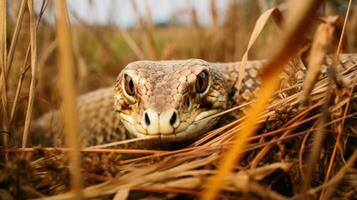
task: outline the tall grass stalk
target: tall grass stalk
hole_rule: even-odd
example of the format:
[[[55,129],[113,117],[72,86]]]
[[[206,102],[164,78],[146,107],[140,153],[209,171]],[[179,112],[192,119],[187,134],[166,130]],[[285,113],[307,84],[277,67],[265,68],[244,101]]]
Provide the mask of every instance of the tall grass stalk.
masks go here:
[[[20,6],[19,12],[18,13],[14,30],[11,42],[7,59],[7,63],[8,71],[9,72],[11,68],[13,59],[19,36],[20,30],[21,32],[21,27],[24,16],[26,5],[26,0],[22,0]]]
[[[22,23],[26,7],[26,0],[22,0],[20,6],[19,12],[18,13],[14,31],[11,42],[7,59],[7,60],[8,71],[6,75],[7,77],[8,73],[11,69],[13,58],[17,44]],[[9,129],[11,129],[11,124],[13,120],[15,114],[16,106],[17,104],[20,91],[24,77],[25,73],[20,74],[20,80],[21,86],[20,84],[17,88],[15,99],[10,113],[9,125]],[[27,63],[28,56],[29,52],[30,49],[28,47],[27,52],[25,57],[25,63]],[[2,77],[5,74],[1,74]],[[0,86],[0,90],[1,92],[1,88]]]
[[[63,121],[65,126],[66,140],[68,146],[73,149],[69,154],[70,158],[72,191],[74,192],[74,199],[82,199],[82,182],[80,168],[80,157],[78,133],[78,123],[75,99],[76,97],[74,73],[74,61],[72,49],[72,41],[70,27],[67,10],[66,1],[64,0],[57,0],[57,10],[58,14],[57,19],[57,34],[59,49],[59,63],[60,86],[61,96],[62,94]]]
[[[342,121],[342,122],[338,124],[336,130],[338,134],[336,138],[336,142],[331,156],[327,171],[324,182],[326,183],[329,180],[333,165],[334,165],[335,156],[336,156],[337,149],[341,144],[340,145],[340,140],[342,136],[345,122],[345,120]],[[339,41],[336,52],[336,57],[338,57],[341,52],[343,42],[347,24],[348,19],[352,5],[352,0],[349,0],[349,2],[346,13],[343,26],[339,40]],[[324,188],[321,193],[320,198],[320,200],[327,199],[330,197],[326,197],[326,189]],[[344,114],[342,115],[346,116],[349,109],[348,110],[350,103],[350,98],[344,110]],[[352,90],[349,92],[351,93],[354,91]]]
[[[0,53],[1,59],[0,57],[1,73],[1,79],[0,81],[2,86],[0,90],[0,92],[2,88],[2,92],[0,93],[2,102],[2,119],[3,119],[0,125],[2,126],[4,135],[3,136],[3,142],[5,147],[7,146],[9,137],[8,134],[9,129],[8,124],[8,113],[7,102],[8,104],[7,95],[7,43],[7,36],[6,38],[7,26],[6,21],[7,19],[6,14],[7,16],[6,4],[6,0],[1,0],[0,3],[0,26],[1,30],[0,43]]]
[[[36,27],[36,23],[35,14],[33,8],[34,4],[33,0],[29,0],[28,2],[28,6],[30,18],[30,29],[31,61],[31,80],[29,93],[29,97],[26,115],[23,135],[22,142],[22,148],[26,147],[29,135],[30,128],[34,102],[35,96],[35,87],[37,79],[38,70],[37,69],[37,42]]]
[[[30,41],[27,47],[26,53],[23,62],[17,86],[15,95],[11,109],[9,122],[9,126],[10,132],[12,127],[11,126],[13,121],[15,117],[16,110],[18,106],[19,100],[20,95],[25,77],[27,71],[30,69],[31,65],[28,64],[29,57],[31,49],[31,41]],[[26,6],[26,2],[22,1],[20,7],[20,11],[19,11],[15,27],[13,39],[12,39],[8,57],[8,59],[8,67],[10,71],[12,65],[12,61],[10,63],[9,60],[13,59],[13,54],[15,53],[16,45],[18,41],[19,33],[21,28],[23,16],[25,11]],[[36,22],[36,32],[37,32],[40,22],[45,10],[46,6],[48,2],[47,0],[43,0],[42,3],[40,12]]]

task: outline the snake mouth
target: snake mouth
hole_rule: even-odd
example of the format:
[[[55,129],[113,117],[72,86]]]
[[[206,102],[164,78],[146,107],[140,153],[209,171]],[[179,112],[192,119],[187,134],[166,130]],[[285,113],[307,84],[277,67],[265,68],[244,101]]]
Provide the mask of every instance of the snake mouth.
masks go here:
[[[136,122],[134,115],[130,115],[123,113],[119,113],[122,122],[128,131],[134,136],[138,138],[143,138],[148,136],[153,137],[153,136],[162,141],[167,142],[172,142],[183,141],[193,139],[204,133],[208,131],[215,125],[218,120],[218,117],[209,117],[216,114],[221,111],[218,109],[214,110],[203,111],[196,116],[192,122],[187,122],[185,121],[181,122],[179,126],[169,133],[163,133],[149,134],[147,130],[143,128],[141,124]]]

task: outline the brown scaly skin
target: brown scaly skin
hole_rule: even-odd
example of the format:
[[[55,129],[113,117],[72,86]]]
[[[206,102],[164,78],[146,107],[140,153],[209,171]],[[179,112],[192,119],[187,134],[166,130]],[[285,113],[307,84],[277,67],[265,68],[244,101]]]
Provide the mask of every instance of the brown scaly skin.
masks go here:
[[[78,109],[80,124],[80,136],[83,146],[92,146],[131,138],[151,136],[162,142],[180,142],[195,138],[203,134],[215,125],[219,118],[205,118],[236,105],[240,105],[257,95],[256,91],[259,86],[259,70],[263,65],[264,61],[249,61],[246,67],[242,85],[238,95],[237,90],[240,62],[230,63],[211,63],[197,59],[189,60],[161,61],[139,61],[128,64],[118,76],[115,86],[94,91],[83,95],[78,98]],[[50,138],[54,136],[56,144],[62,144],[62,126],[58,116],[58,110],[46,114],[34,123],[32,131],[45,133]],[[283,74],[281,88],[285,88],[301,79],[304,68],[301,63],[291,62]],[[357,54],[346,54],[340,56],[341,65],[347,67],[357,64]],[[202,71],[207,78],[207,87],[199,93],[197,89],[197,81]],[[125,80],[129,83],[128,90],[132,89],[132,95],[125,91]],[[126,131],[120,121],[124,122]]]
[[[115,89],[115,108],[121,116],[122,121],[129,133],[135,137],[155,136],[160,137],[161,141],[173,142],[191,139],[204,132],[208,131],[215,123],[218,119],[213,119],[197,121],[207,116],[215,114],[225,109],[228,103],[229,83],[225,81],[223,74],[214,66],[202,60],[192,59],[193,60],[171,61],[140,61],[131,63],[119,74]],[[196,85],[197,78],[200,73],[205,73],[207,83],[207,87],[198,93]],[[125,76],[131,77],[133,91],[133,95],[129,95],[125,88]]]

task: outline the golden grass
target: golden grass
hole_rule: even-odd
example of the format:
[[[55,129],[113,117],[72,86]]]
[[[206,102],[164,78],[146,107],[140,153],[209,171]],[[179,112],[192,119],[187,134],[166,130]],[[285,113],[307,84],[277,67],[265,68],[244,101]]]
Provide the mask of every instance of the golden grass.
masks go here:
[[[280,25],[279,18],[281,15],[280,11],[276,8],[272,8],[264,12],[258,19],[256,23],[252,33],[249,40],[248,46],[241,60],[241,64],[239,72],[238,83],[238,87],[237,85],[238,91],[236,92],[239,92],[241,88],[242,82],[242,81],[244,77],[245,70],[248,59],[248,54],[251,49],[255,43],[261,33],[267,22],[270,18],[273,18],[277,25]]]
[[[338,46],[336,52],[337,56],[338,55],[340,54],[342,49],[342,45],[343,43],[346,30],[348,20],[351,10],[352,4],[352,0],[349,0],[349,1],[346,13],[344,20],[343,29],[342,27],[341,35]]]
[[[302,1],[297,8],[291,10],[287,21],[285,33],[283,36],[281,47],[277,47],[277,53],[268,63],[263,69],[262,78],[262,85],[259,91],[260,96],[252,105],[247,112],[247,118],[242,123],[242,129],[238,131],[237,129],[236,137],[233,144],[228,151],[223,157],[217,173],[207,184],[207,188],[203,195],[202,199],[209,200],[213,200],[219,192],[221,187],[222,187],[225,179],[233,168],[235,162],[239,162],[242,155],[241,152],[245,148],[248,137],[254,133],[257,127],[257,119],[265,109],[267,104],[273,95],[279,84],[279,74],[283,71],[283,67],[287,64],[290,57],[294,56],[302,45],[304,28],[309,27],[311,20],[322,1],[316,1],[312,2],[308,1]]]
[[[336,131],[338,135],[337,134],[336,142],[334,145],[334,147],[329,164],[324,182],[325,183],[328,181],[332,172],[332,169],[337,151],[338,146],[342,145],[340,143],[343,132],[343,128],[345,125],[345,120],[342,121],[342,122],[337,125]],[[344,39],[348,17],[349,16],[352,3],[352,0],[349,0],[349,2],[345,17],[343,26],[337,47],[336,52],[336,58],[341,53],[342,45]],[[323,189],[320,196],[320,200],[327,199],[331,198],[330,197],[331,193],[329,195],[326,191],[326,189]],[[350,103],[350,99],[349,99],[344,110],[342,116],[346,116],[348,112]],[[350,95],[354,92],[350,89],[349,93]]]
[[[17,44],[18,38],[19,38],[19,34],[21,30],[21,25],[23,21],[26,5],[26,0],[22,0],[20,4],[20,8],[18,12],[18,13],[14,30],[13,35],[11,42],[7,59],[7,65],[10,71],[12,64],[14,55]]]
[[[7,78],[6,74],[8,69],[7,68],[6,62],[7,54],[7,45],[6,30],[7,32],[6,26],[7,28],[6,19],[7,19],[6,14],[7,10],[6,9],[6,2],[7,1],[3,0],[0,5],[0,16],[1,20],[0,21],[1,33],[0,40],[1,44],[0,48],[0,52],[1,60],[0,58],[1,69],[2,73],[1,74],[0,87],[2,104],[1,105],[2,111],[1,115],[2,119],[1,126],[4,128],[3,141],[5,148],[8,146],[9,135],[8,134],[9,130],[8,123],[9,119],[8,118],[8,109],[7,105],[8,101],[7,96]]]
[[[28,103],[26,115],[24,129],[22,143],[22,148],[26,147],[29,135],[30,128],[34,102],[35,94],[35,86],[37,79],[37,73],[38,75],[37,68],[37,36],[35,14],[33,8],[33,4],[34,4],[33,0],[29,0],[28,2],[28,6],[30,18],[30,36],[31,58],[31,80],[29,94],[29,101]]]
[[[11,42],[9,52],[7,59],[7,65],[9,69],[8,72],[12,69],[11,68],[13,61],[14,55],[18,41],[21,28],[21,26],[24,16],[26,5],[26,0],[22,0],[20,6],[19,12],[16,19],[16,22],[14,30],[14,34],[11,40]],[[13,105],[11,109],[9,124],[10,128],[15,115],[16,108],[18,101],[22,85],[23,80],[25,76],[24,77],[25,72],[23,72],[20,77],[19,81],[18,86],[16,89],[16,93],[15,98]],[[27,61],[29,52],[30,52],[30,48],[29,47],[26,53],[25,64],[23,65],[27,65]],[[27,67],[23,66],[22,68],[24,69]],[[1,74],[0,76],[2,76],[5,74]]]
[[[57,24],[57,34],[59,50],[59,61],[58,65],[60,74],[61,91],[63,102],[62,106],[63,110],[63,115],[67,146],[73,149],[73,150],[69,152],[71,175],[71,181],[73,196],[74,199],[82,199],[83,196],[82,191],[82,178],[80,166],[81,164],[81,160],[79,148],[80,147],[78,133],[78,124],[76,104],[76,96],[74,74],[74,60],[72,50],[72,41],[70,27],[67,10],[66,0],[62,0],[57,2],[57,9],[58,13]]]

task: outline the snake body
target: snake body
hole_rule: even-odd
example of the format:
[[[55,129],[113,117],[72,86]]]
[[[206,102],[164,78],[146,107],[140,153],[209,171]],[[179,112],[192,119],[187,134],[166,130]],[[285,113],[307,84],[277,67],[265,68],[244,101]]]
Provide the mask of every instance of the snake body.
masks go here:
[[[249,61],[245,67],[244,77],[239,80],[240,62],[224,63],[212,63],[197,59],[188,60],[158,61],[138,61],[128,64],[118,75],[115,86],[97,90],[80,96],[77,101],[80,125],[79,133],[82,146],[90,146],[132,138],[154,137],[163,142],[178,142],[193,139],[205,133],[217,123],[219,117],[208,117],[234,106],[249,101],[256,96],[260,84],[259,73],[265,61]],[[51,111],[35,122],[31,132],[43,132],[50,138],[55,138],[55,143],[60,144],[63,139],[63,127],[60,118],[60,111]],[[288,87],[290,83],[295,83],[302,78],[301,71],[305,70],[304,64],[292,60],[282,76],[282,88]],[[345,54],[340,56],[340,64],[344,66],[357,65],[357,54]],[[241,85],[237,82],[242,79]]]

